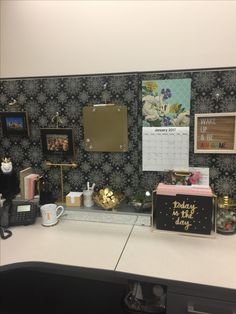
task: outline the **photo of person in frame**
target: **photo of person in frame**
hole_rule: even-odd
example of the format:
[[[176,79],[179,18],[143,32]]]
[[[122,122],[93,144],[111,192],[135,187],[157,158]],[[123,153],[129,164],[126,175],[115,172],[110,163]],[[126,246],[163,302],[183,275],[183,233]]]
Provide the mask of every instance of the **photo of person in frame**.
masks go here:
[[[69,149],[69,140],[67,135],[49,134],[46,135],[47,149],[48,151],[61,152],[67,152]]]
[[[72,156],[74,155],[73,134],[73,130],[69,128],[46,128],[40,130],[41,134],[42,148],[43,153],[48,156],[53,155],[64,156]]]

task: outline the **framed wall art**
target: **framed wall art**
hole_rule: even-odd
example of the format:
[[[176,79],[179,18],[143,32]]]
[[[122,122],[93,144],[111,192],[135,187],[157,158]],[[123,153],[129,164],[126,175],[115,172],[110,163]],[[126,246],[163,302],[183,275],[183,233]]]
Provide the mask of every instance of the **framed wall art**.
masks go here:
[[[42,149],[44,154],[47,155],[56,155],[69,156],[73,156],[74,154],[74,147],[73,130],[70,128],[45,128],[40,130],[41,134]]]
[[[195,114],[194,137],[194,153],[209,153],[236,154],[236,111],[231,113],[213,113]]]
[[[1,119],[2,131],[4,136],[12,136],[10,135],[19,136],[29,136],[28,118],[27,113],[28,112],[1,112],[0,115]]]

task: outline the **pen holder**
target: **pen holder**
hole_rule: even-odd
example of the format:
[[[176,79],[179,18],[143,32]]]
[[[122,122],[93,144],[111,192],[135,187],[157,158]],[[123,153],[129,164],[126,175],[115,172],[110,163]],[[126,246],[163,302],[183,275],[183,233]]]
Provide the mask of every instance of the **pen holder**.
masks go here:
[[[92,207],[94,205],[93,196],[93,190],[84,190],[83,193],[83,198],[84,206],[87,207]]]

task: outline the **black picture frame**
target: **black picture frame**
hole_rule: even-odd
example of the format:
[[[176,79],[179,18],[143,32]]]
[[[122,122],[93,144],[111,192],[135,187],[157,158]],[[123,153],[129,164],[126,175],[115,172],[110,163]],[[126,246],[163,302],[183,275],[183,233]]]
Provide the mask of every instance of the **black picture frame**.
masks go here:
[[[44,128],[40,130],[43,154],[48,156],[52,155],[67,156],[73,156],[74,154],[74,144],[73,129],[69,128]]]
[[[28,117],[27,112],[0,112],[0,116],[2,128],[2,132],[4,136],[29,136],[29,132]]]

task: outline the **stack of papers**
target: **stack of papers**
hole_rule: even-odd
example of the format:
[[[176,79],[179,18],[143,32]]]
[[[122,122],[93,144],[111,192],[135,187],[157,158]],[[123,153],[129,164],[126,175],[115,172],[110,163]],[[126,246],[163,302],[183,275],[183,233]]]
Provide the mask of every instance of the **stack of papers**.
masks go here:
[[[179,194],[188,195],[204,196],[211,197],[213,196],[212,190],[211,190],[210,186],[200,185],[192,185],[188,186],[182,185],[168,185],[160,182],[156,189],[156,194],[161,195],[167,195],[174,196]]]

